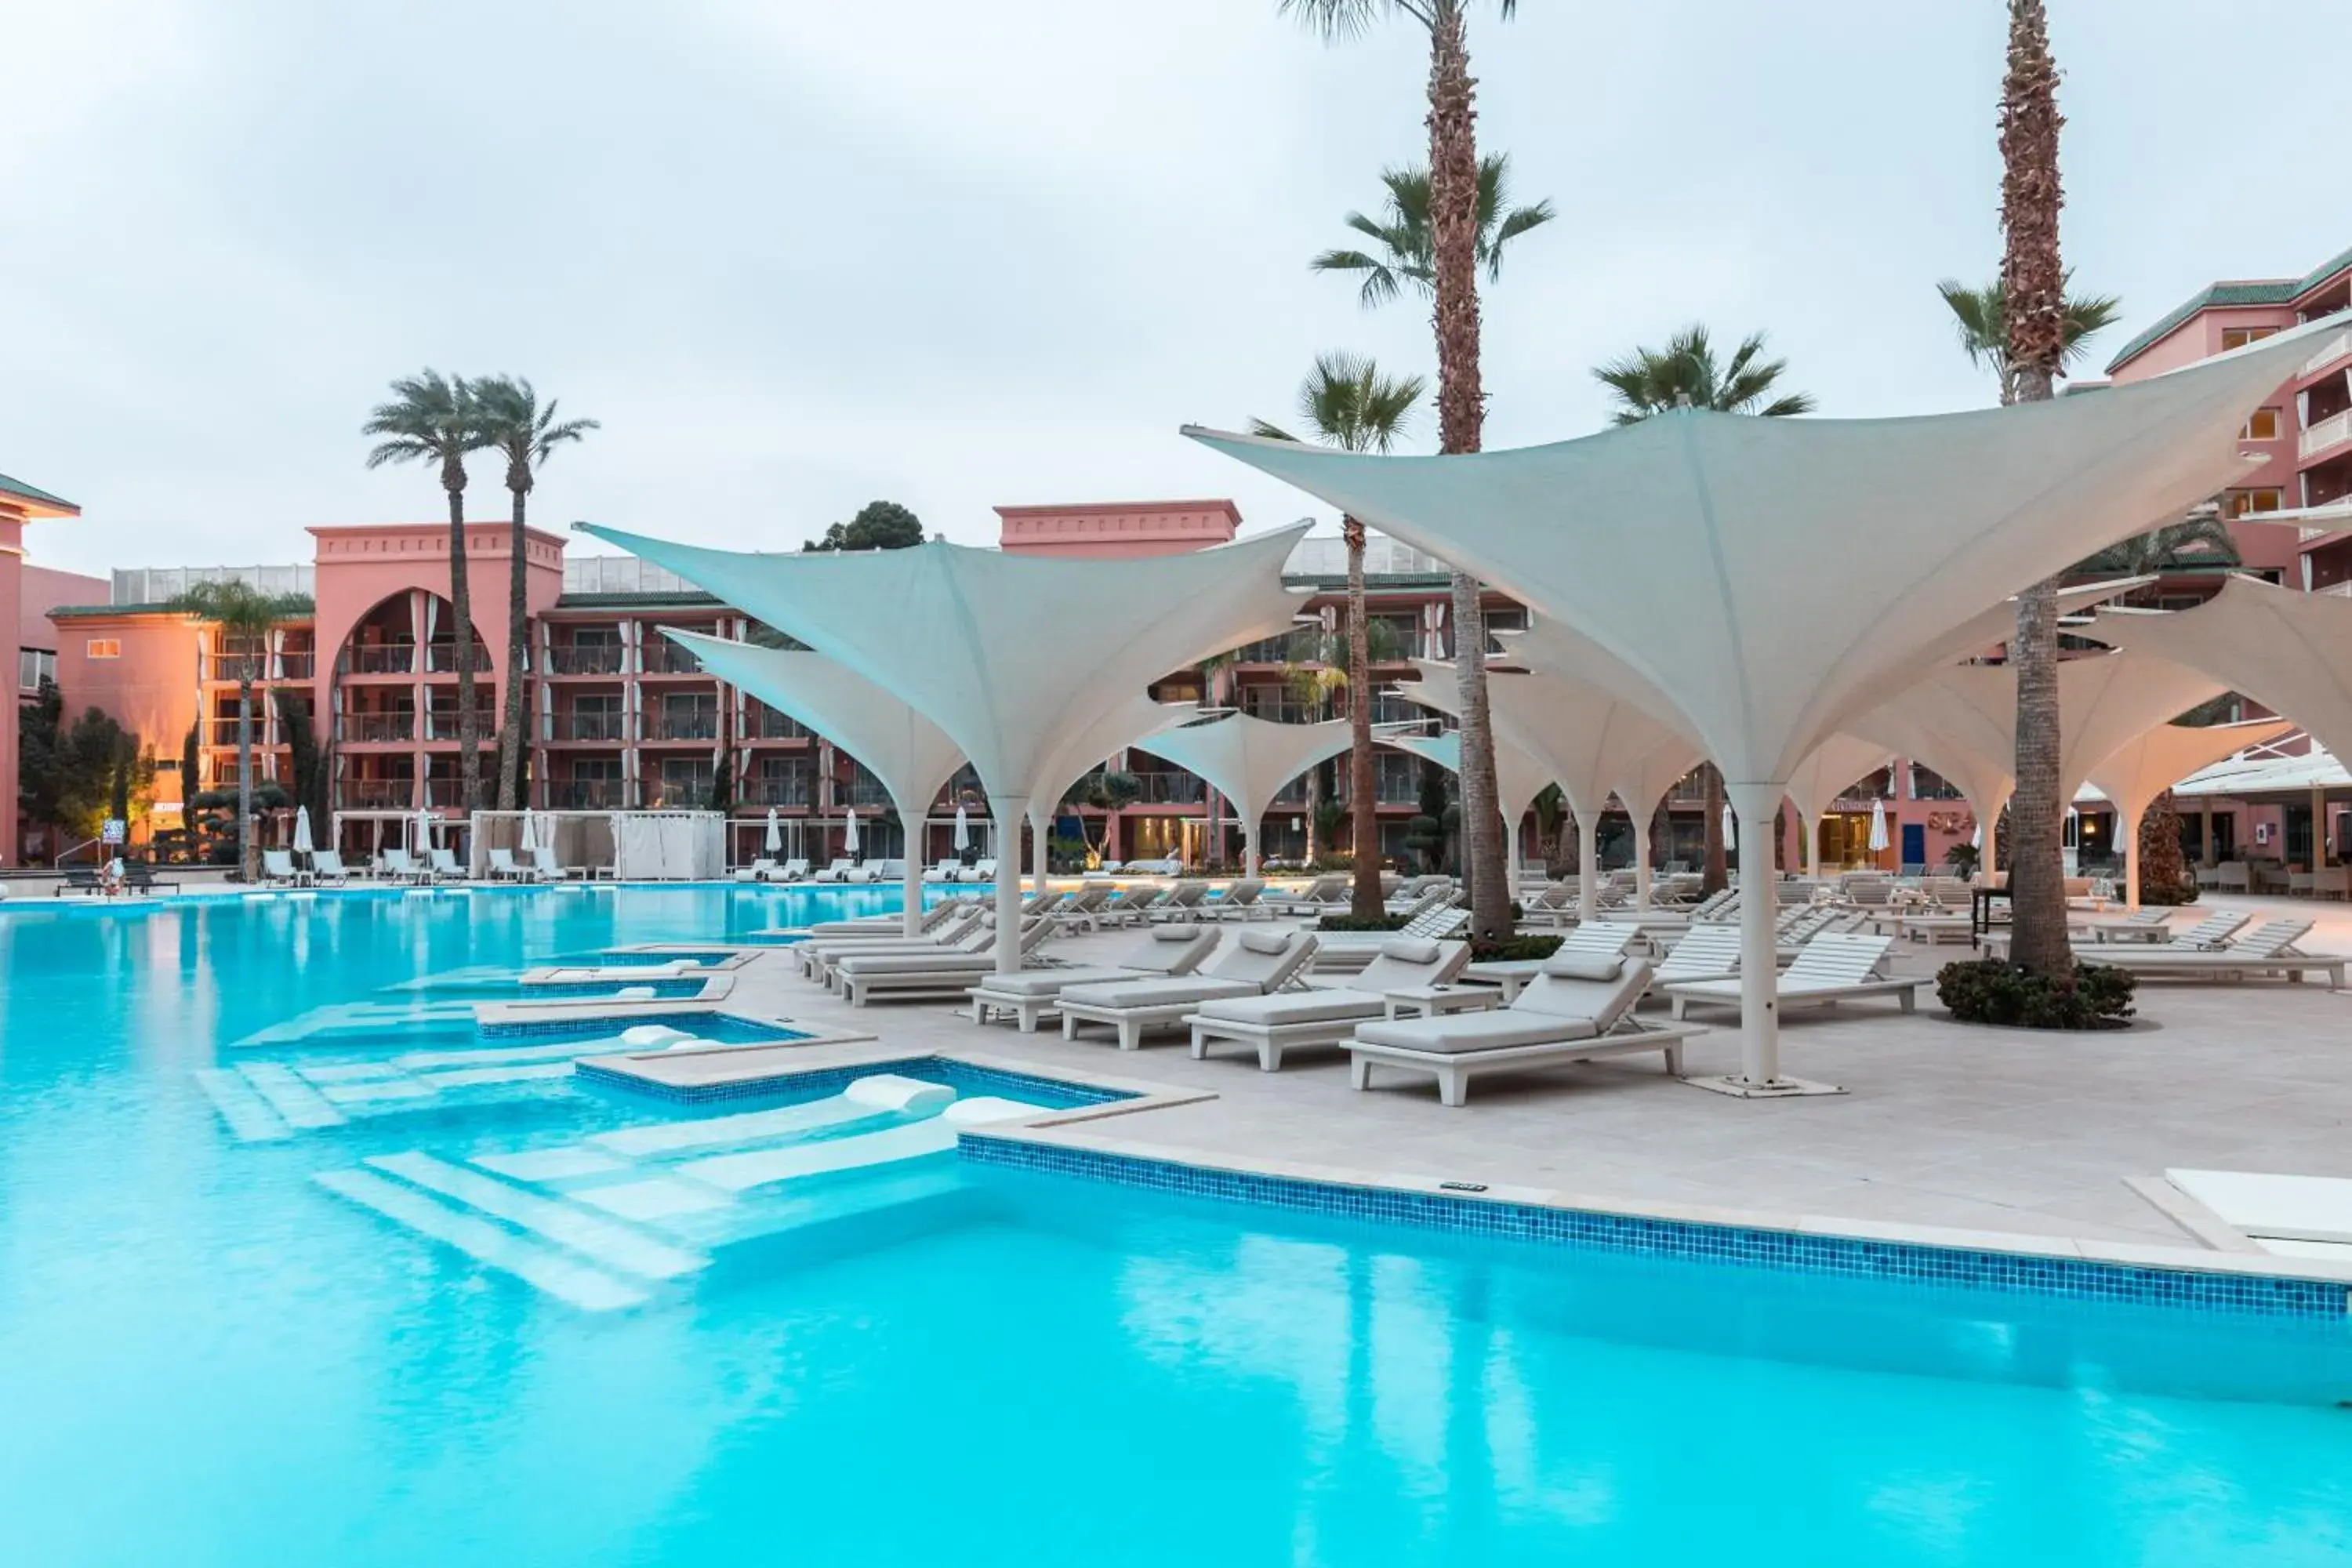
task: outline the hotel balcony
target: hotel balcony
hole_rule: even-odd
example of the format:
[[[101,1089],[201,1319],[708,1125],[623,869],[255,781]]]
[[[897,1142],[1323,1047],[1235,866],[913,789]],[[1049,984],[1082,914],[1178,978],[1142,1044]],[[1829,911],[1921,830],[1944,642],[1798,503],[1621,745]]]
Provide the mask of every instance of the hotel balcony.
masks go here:
[[[459,668],[455,642],[435,642],[427,646],[426,672],[434,674],[456,674]],[[470,664],[474,674],[488,673],[492,666],[489,650],[478,641],[470,648]]]
[[[258,682],[279,681],[311,681],[315,671],[315,654],[309,650],[285,652],[273,661],[266,656],[208,653],[199,655],[199,680],[233,685],[249,678]],[[273,662],[277,672],[270,673]]]
[[[554,676],[612,676],[621,673],[625,650],[617,644],[551,647],[547,654],[547,672]]]
[[[551,809],[592,810],[626,808],[627,784],[621,780],[551,781],[548,789]]]
[[[619,742],[627,740],[625,715],[608,712],[579,712],[553,716],[551,739],[559,742]]]
[[[360,645],[348,648],[344,654],[345,674],[357,676],[407,675],[414,673],[415,648],[410,644]]]
[[[415,784],[410,779],[357,779],[342,781],[336,788],[341,808],[351,810],[403,810],[413,806],[415,800]]]
[[[692,676],[704,674],[704,670],[698,658],[690,651],[665,639],[656,640],[649,638],[642,648],[644,674],[657,676]]]
[[[433,711],[427,715],[425,739],[434,742],[457,742],[460,740],[460,715],[456,710]],[[478,708],[476,724],[478,742],[488,743],[497,736],[499,715],[494,709]]]
[[[341,737],[344,742],[364,743],[409,742],[415,739],[415,717],[410,711],[346,713],[341,720]]]
[[[2352,408],[2320,421],[2301,433],[2298,444],[2298,457],[2306,461],[2352,443]]]
[[[761,807],[794,808],[805,809],[813,805],[814,792],[811,780],[806,777],[752,778],[744,783],[740,797],[742,805]]]
[[[673,715],[651,712],[645,716],[644,737],[646,742],[715,742],[719,737],[719,716],[715,711]]]

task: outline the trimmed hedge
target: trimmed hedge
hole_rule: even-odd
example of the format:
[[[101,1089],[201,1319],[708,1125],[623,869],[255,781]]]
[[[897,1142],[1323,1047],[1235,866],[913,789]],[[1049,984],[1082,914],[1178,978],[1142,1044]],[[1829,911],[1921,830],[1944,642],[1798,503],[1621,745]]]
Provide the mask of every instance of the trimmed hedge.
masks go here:
[[[2095,1030],[2124,1027],[2134,1016],[2135,976],[2111,966],[2076,963],[2071,980],[2050,980],[1997,958],[1949,963],[1937,973],[1937,996],[1957,1020],[1999,1026],[2064,1030]]]
[[[1365,918],[1341,914],[1328,914],[1319,917],[1314,929],[1320,931],[1386,931],[1402,930],[1407,923],[1407,917],[1387,914]]]
[[[1548,958],[1554,955],[1564,939],[1557,935],[1516,935],[1508,938],[1473,941],[1472,949],[1473,962],[1490,962]]]

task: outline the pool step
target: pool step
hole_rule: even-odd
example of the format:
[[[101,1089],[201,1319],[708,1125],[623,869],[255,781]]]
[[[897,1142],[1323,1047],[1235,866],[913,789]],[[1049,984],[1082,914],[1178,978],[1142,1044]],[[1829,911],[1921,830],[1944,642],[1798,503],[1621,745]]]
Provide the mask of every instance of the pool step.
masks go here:
[[[550,1198],[418,1151],[369,1158],[368,1166],[513,1226],[616,1272],[655,1280],[672,1279],[707,1266],[708,1258],[659,1241],[632,1227],[565,1201]]]
[[[477,1215],[446,1205],[415,1187],[403,1185],[367,1170],[352,1169],[317,1173],[313,1179],[325,1189],[424,1237],[453,1247],[484,1266],[508,1274],[572,1305],[591,1311],[610,1310],[641,1304],[649,1295],[644,1288],[577,1260],[560,1250],[519,1235]]]
[[[836,1127],[864,1120],[887,1118],[891,1111],[835,1095],[824,1100],[773,1110],[631,1127],[592,1136],[587,1142],[617,1153],[639,1156],[757,1141]]]
[[[244,1064],[236,1070],[289,1127],[300,1130],[314,1130],[342,1125],[346,1119],[320,1093],[285,1065],[271,1062]]]
[[[292,1129],[239,1073],[223,1068],[199,1068],[194,1076],[235,1138],[247,1142],[282,1140],[291,1136]]]

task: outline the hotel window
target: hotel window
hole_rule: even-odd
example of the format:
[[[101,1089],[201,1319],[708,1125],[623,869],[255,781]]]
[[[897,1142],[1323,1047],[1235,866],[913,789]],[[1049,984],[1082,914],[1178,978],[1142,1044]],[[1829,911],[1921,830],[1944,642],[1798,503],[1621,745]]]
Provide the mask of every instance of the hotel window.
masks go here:
[[[115,659],[121,658],[121,644],[119,638],[90,638],[86,641],[86,657],[90,659]]]
[[[2241,433],[2241,439],[2252,441],[2272,441],[2279,438],[2281,427],[2281,410],[2274,407],[2266,407],[2257,411],[2247,422]]]
[[[2278,511],[2283,504],[2283,491],[2276,487],[2228,492],[2227,515],[2231,518],[2241,518],[2252,514]]]
[[[55,681],[57,655],[54,651],[30,648],[20,648],[20,688],[26,690],[37,690],[43,683]]]
[[[2222,331],[2221,346],[2224,352],[2237,349],[2274,335],[2280,329],[2274,326],[2231,328]]]

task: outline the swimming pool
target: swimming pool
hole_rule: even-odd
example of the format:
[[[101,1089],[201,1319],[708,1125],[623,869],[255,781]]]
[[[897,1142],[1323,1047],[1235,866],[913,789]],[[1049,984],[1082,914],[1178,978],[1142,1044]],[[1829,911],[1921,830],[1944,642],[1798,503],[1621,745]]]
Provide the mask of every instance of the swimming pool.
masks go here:
[[[341,1100],[341,1121],[242,1142],[196,1077],[256,1060],[355,1088],[372,1063],[569,1043],[485,1040],[397,986],[432,973],[578,961],[617,944],[707,941],[893,901],[896,889],[702,889],[268,902],[105,915],[0,914],[0,1561],[51,1564],[992,1563],[2328,1563],[2352,1561],[2351,1354],[2344,1323],[2219,1316],[1605,1256],[1176,1197],[958,1162],[927,1111],[838,1106],[839,1087],[686,1108],[545,1074],[420,1100]],[[412,1194],[489,1176],[547,1202],[636,1189],[568,1255],[636,1298],[583,1302],[489,1266],[351,1196],[353,1172]],[[659,1212],[686,1164],[753,1152],[791,1173],[725,1207]],[[277,1044],[236,1045],[316,1013],[343,1022]],[[761,1142],[715,1127],[744,1114],[774,1116]],[[1019,1083],[966,1082],[957,1100],[1021,1096]],[[855,1139],[898,1156],[843,1168]]]

